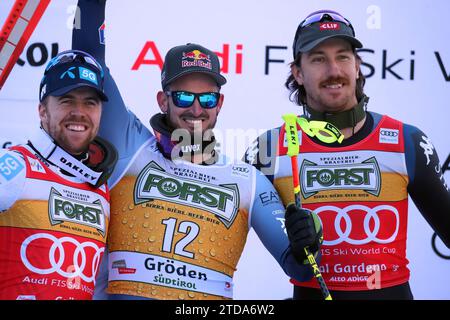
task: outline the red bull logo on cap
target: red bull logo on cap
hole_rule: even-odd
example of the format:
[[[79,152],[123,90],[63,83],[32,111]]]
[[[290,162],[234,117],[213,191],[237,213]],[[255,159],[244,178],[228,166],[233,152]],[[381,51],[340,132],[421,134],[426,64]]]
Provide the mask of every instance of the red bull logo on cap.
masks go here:
[[[196,66],[206,68],[211,70],[212,68],[211,60],[209,55],[205,54],[198,50],[192,50],[194,51],[187,52],[183,52],[182,55],[182,68],[188,67],[192,67]]]

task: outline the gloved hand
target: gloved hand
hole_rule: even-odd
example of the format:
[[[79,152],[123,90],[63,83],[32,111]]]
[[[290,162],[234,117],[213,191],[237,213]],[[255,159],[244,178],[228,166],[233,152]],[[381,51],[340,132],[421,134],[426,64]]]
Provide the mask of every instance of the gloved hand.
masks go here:
[[[318,216],[313,212],[307,209],[299,209],[293,202],[287,206],[285,214],[285,225],[293,254],[298,263],[307,263],[307,259],[304,248],[308,246],[310,251],[313,255],[317,254],[323,241],[322,225]]]

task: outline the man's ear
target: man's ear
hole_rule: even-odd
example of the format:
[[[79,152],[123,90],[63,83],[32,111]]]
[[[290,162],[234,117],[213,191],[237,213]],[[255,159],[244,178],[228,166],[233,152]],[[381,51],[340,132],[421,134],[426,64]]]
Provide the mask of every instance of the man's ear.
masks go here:
[[[356,79],[359,79],[359,75],[360,71],[361,61],[360,59],[356,59],[355,63],[356,69],[356,75],[357,73]]]
[[[220,94],[219,100],[217,106],[216,105],[217,115],[218,115],[223,105],[224,99],[224,94]]]
[[[168,97],[163,91],[159,91],[157,94],[157,101],[161,111],[164,113],[167,113],[168,107]]]
[[[47,119],[47,108],[44,103],[39,103],[38,108],[38,112],[41,122],[41,123],[45,123]]]
[[[294,64],[294,65],[291,66],[291,72],[295,79],[299,85],[303,85],[303,78],[301,70],[298,66]]]

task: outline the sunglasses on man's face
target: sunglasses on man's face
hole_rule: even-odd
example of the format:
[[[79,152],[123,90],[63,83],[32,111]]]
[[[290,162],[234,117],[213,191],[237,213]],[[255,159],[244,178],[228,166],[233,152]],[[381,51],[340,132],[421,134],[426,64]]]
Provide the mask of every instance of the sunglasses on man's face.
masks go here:
[[[174,103],[177,107],[182,108],[188,108],[193,105],[196,98],[197,98],[201,107],[205,109],[211,109],[216,107],[219,101],[220,93],[216,92],[212,92],[196,93],[185,91],[167,91],[164,93],[168,96],[171,96]]]

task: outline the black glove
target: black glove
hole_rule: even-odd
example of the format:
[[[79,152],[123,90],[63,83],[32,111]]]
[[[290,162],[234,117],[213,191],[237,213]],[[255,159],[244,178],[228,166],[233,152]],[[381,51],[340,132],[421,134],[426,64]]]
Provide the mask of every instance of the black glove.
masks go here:
[[[307,209],[299,209],[294,203],[290,203],[286,209],[285,216],[285,225],[293,254],[298,263],[307,263],[307,257],[304,248],[309,247],[310,252],[316,255],[323,241],[322,227],[318,216],[313,212]]]

